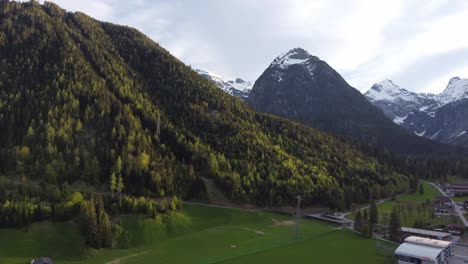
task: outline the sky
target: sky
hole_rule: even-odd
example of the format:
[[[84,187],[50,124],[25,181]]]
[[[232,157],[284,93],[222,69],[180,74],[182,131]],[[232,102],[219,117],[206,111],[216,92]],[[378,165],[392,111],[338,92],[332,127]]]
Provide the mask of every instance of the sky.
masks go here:
[[[353,86],[363,92],[380,80],[390,79],[400,86],[413,91],[439,93],[445,88],[450,78],[456,76],[468,78],[468,1],[464,0],[258,0],[64,0],[51,0],[69,11],[81,11],[97,19],[137,28],[185,63],[193,67],[211,71],[228,79],[239,77],[248,80],[256,80],[274,59],[278,55],[296,47],[301,47],[330,64]]]

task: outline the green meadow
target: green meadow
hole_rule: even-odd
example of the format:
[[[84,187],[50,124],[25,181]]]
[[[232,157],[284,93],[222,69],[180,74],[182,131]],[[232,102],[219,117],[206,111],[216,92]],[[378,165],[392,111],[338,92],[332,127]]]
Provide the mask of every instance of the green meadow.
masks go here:
[[[185,205],[183,211],[155,219],[132,215],[123,216],[118,220],[129,232],[130,244],[128,249],[106,249],[96,250],[88,248],[74,223],[54,223],[48,222],[36,223],[25,229],[18,230],[8,229],[0,229],[0,263],[24,264],[39,256],[49,256],[58,264],[120,264],[173,263],[283,263],[287,262],[304,263],[342,263],[352,259],[359,259],[361,263],[392,263],[391,257],[386,257],[376,251],[376,240],[360,236],[348,230],[339,229],[335,226],[307,220],[301,221],[299,239],[295,235],[296,226],[292,218],[263,211],[248,211],[219,208],[197,205]]]

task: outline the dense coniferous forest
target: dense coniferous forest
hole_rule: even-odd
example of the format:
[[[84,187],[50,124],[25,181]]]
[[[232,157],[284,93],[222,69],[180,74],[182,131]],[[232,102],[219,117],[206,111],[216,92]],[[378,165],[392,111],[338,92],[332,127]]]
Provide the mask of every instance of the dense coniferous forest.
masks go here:
[[[24,182],[33,182],[57,192],[55,188],[81,183],[120,196],[124,194],[158,197],[177,196],[190,199],[204,192],[203,178],[211,178],[234,202],[255,204],[260,206],[291,204],[298,193],[303,194],[305,205],[322,204],[339,208],[350,207],[352,202],[361,203],[373,198],[390,196],[405,190],[419,177],[426,177],[426,171],[439,178],[454,169],[454,165],[438,166],[438,161],[393,157],[390,153],[335,137],[281,118],[255,112],[240,100],[226,94],[175,58],[156,43],[135,29],[94,20],[83,13],[69,13],[52,3],[21,3],[1,1],[0,9],[0,173],[12,179],[11,186],[17,178]],[[1,209],[14,198],[19,203],[30,203],[46,213],[53,210],[40,202],[35,192],[25,191],[22,196],[0,187]],[[57,197],[47,199],[52,203],[66,200],[69,194],[57,193]],[[95,243],[102,240],[89,238]]]

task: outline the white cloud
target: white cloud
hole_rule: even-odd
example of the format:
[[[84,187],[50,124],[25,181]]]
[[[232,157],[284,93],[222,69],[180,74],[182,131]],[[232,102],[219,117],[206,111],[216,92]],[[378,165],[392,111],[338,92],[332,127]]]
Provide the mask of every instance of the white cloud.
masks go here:
[[[229,78],[240,76],[246,79],[256,79],[277,55],[293,47],[300,46],[323,59],[336,69],[354,86],[362,91],[366,90],[375,82],[388,78],[409,89],[433,92],[440,92],[453,74],[468,77],[468,59],[455,56],[459,50],[465,56],[464,49],[468,48],[468,36],[465,28],[468,23],[468,0],[398,0],[386,1],[364,0],[255,0],[201,0],[197,1],[185,0],[137,0],[133,1],[115,0],[54,0],[61,6],[72,11],[82,11],[98,19],[131,26],[139,29],[183,61],[193,66],[213,71]]]

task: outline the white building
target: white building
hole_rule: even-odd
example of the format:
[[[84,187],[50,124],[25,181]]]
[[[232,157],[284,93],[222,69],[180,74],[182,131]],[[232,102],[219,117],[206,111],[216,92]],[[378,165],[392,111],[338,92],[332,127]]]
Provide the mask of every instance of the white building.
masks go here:
[[[419,237],[411,236],[406,238],[402,244],[396,249],[394,254],[397,264],[410,264],[414,263],[421,264],[450,264],[454,254],[452,242]]]

